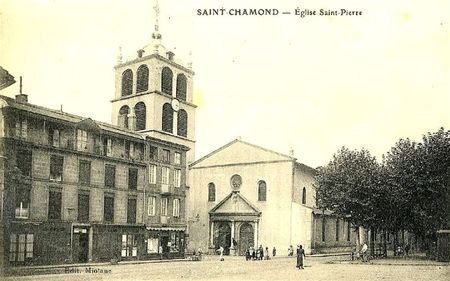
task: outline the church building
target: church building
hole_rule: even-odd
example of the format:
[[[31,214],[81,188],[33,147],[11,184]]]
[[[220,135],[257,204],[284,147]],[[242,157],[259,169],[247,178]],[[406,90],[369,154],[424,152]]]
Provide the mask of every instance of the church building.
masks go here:
[[[292,156],[283,154],[236,139],[189,165],[190,180],[188,220],[189,226],[189,238],[188,251],[200,249],[213,253],[220,247],[224,248],[226,254],[243,255],[249,247],[269,247],[270,253],[274,246],[280,255],[286,255],[288,247],[300,245],[309,253],[348,251],[355,243],[355,234],[350,224],[341,218],[336,217],[329,211],[323,211],[316,208],[316,194],[314,186],[315,169],[299,162]]]

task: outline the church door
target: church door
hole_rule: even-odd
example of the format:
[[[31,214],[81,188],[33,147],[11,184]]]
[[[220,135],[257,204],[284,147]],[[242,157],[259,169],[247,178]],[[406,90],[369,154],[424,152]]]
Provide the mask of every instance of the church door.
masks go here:
[[[215,239],[215,249],[218,249],[221,245],[224,249],[224,254],[228,255],[230,251],[231,241],[231,229],[229,223],[225,222],[221,222],[218,226]]]
[[[246,250],[250,247],[255,246],[254,243],[254,233],[252,225],[248,223],[243,223],[240,228],[239,235],[239,255],[245,255]]]

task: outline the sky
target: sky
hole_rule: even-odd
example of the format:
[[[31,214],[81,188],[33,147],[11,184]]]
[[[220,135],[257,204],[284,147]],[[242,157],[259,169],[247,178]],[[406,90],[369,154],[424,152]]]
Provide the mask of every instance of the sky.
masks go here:
[[[196,112],[196,159],[239,137],[248,142],[287,154],[292,148],[298,161],[313,167],[325,165],[340,147],[346,146],[352,149],[366,148],[379,159],[402,137],[420,141],[422,135],[440,128],[450,129],[450,60],[449,1],[436,0],[432,2],[411,0],[390,1],[308,0],[303,1],[229,0],[160,0],[160,28],[163,44],[175,53],[176,57],[187,63],[191,51],[194,72],[194,103],[198,105]],[[0,0],[0,65],[17,78],[23,75],[23,93],[28,94],[30,103],[57,109],[62,105],[64,111],[110,123],[111,109],[110,102],[114,95],[114,68],[119,45],[125,55],[135,56],[137,50],[150,43],[155,21],[154,0],[116,1],[96,0]],[[241,9],[259,8],[278,9],[280,14],[272,16],[197,15],[197,10],[210,8]],[[294,13],[297,8],[310,11],[347,9],[362,11],[362,16],[309,16],[302,18]],[[12,97],[19,92],[19,82],[0,92]]]

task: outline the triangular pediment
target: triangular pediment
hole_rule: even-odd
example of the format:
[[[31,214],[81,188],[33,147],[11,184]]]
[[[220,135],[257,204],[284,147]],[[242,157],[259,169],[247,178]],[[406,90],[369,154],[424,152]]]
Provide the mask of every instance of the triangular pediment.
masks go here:
[[[214,207],[209,213],[212,214],[245,214],[258,215],[262,212],[258,208],[253,205],[244,197],[238,192],[232,192]]]
[[[297,160],[293,157],[251,144],[238,139],[237,139],[223,146],[191,164],[191,168],[196,168],[209,167],[219,165],[234,165],[256,163],[289,161],[293,161]]]

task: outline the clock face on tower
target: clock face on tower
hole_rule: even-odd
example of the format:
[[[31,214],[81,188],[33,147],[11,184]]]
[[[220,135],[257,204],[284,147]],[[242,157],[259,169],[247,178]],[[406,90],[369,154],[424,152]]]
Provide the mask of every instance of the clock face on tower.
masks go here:
[[[171,103],[172,108],[174,111],[178,111],[179,109],[179,101],[177,99],[173,99]]]

